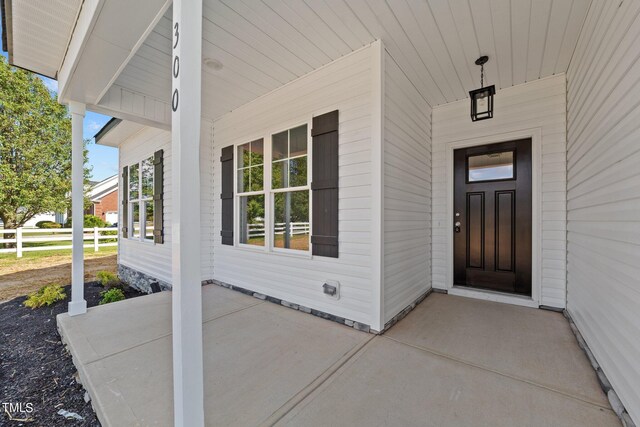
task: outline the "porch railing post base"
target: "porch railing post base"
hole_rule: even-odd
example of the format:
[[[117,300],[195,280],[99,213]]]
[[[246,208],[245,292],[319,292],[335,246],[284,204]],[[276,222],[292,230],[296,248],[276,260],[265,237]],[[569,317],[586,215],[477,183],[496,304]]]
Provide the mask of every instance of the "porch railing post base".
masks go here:
[[[87,304],[86,300],[83,300],[79,301],[73,301],[69,302],[68,307],[68,315],[73,316],[87,313]]]

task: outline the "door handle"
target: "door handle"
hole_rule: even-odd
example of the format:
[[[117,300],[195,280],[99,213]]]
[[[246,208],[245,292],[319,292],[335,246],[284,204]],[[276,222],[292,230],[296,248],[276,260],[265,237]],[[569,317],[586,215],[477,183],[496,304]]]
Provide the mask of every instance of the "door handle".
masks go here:
[[[460,221],[456,221],[455,224],[454,229],[456,233],[460,233],[461,229],[461,223]]]

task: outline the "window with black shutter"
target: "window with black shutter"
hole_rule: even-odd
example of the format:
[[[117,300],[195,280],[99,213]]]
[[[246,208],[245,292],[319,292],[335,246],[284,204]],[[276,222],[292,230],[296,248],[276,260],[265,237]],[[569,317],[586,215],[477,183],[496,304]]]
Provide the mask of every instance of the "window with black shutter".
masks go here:
[[[309,123],[304,123],[271,135],[269,140],[259,139],[223,148],[221,154],[222,244],[244,247],[261,248],[265,251],[302,251],[319,256],[338,258],[338,110],[312,118],[312,131]],[[312,177],[308,172],[309,160],[313,166]],[[234,240],[235,225],[239,236]],[[235,202],[238,209],[234,212]]]
[[[124,238],[159,244],[164,243],[163,220],[163,150],[157,150],[154,155],[128,166],[123,169],[123,189],[122,206],[123,212],[122,219],[123,223],[122,234]]]

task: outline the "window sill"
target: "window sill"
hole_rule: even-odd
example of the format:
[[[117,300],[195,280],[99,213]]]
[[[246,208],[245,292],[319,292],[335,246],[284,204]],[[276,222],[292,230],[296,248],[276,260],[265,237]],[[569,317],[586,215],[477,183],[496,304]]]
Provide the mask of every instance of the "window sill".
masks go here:
[[[268,256],[282,256],[300,259],[313,259],[312,251],[300,251],[283,249],[277,248],[270,250],[262,246],[255,246],[243,244],[235,244],[234,248],[245,251],[249,252],[260,253],[264,254]]]
[[[142,240],[135,238],[123,238],[121,240],[138,244],[142,244],[151,245],[155,246],[157,244],[152,240]]]

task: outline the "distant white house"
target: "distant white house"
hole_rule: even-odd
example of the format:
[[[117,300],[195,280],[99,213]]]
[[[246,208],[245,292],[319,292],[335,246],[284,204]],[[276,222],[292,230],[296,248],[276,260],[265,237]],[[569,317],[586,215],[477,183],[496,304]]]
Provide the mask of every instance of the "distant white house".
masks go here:
[[[91,214],[99,217],[109,224],[114,224],[118,222],[119,203],[118,198],[118,176],[114,175],[99,181],[89,181],[88,187],[89,187],[87,196],[91,202],[91,206],[85,210],[85,214]],[[23,227],[36,227],[37,222],[46,221],[55,222],[59,224],[65,224],[68,217],[68,212],[49,212],[36,215],[25,223]],[[0,220],[0,226],[4,225]]]
[[[48,221],[55,222],[61,224],[65,224],[67,217],[67,213],[61,212],[57,212],[53,213],[47,213],[39,214],[35,216],[24,224],[24,227],[35,227],[38,222],[44,221]]]

